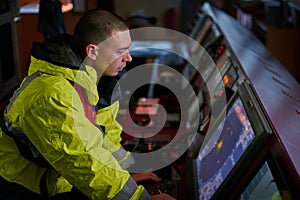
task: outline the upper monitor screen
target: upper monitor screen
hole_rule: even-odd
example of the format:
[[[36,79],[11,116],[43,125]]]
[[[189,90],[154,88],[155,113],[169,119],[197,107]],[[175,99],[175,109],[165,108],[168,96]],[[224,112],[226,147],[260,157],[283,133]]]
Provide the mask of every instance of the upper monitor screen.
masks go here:
[[[252,127],[240,97],[237,97],[227,112],[224,123],[219,123],[211,137],[205,144],[204,148],[201,149],[196,160],[196,164],[198,188],[198,194],[199,200],[211,199],[222,183],[226,178],[251,143],[255,137],[254,131]]]

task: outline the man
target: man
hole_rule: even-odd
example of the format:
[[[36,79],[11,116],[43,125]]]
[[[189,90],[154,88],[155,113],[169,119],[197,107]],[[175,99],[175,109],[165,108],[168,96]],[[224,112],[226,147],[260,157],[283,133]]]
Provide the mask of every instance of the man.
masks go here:
[[[46,199],[50,197],[54,199],[67,199],[72,187],[78,190],[90,199],[174,199],[166,194],[151,196],[142,186],[137,186],[135,181],[129,173],[121,167],[118,161],[113,155],[111,149],[105,147],[102,130],[96,124],[96,115],[94,107],[98,101],[97,82],[101,76],[116,76],[132,59],[128,50],[131,44],[131,40],[128,28],[122,19],[111,13],[99,10],[91,10],[82,17],[77,24],[73,35],[61,35],[48,39],[42,43],[34,44],[32,51],[32,58],[27,77],[23,81],[20,87],[15,93],[5,111],[4,124],[0,133],[0,199]],[[146,173],[147,179],[158,180],[152,174]]]

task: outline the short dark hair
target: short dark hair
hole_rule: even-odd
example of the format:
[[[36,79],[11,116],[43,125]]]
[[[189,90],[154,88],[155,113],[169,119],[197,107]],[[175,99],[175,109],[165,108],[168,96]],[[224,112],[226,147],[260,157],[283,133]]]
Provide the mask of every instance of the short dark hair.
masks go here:
[[[93,9],[86,12],[79,20],[74,30],[74,35],[78,46],[81,53],[85,54],[85,47],[89,44],[93,44],[97,45],[108,38],[112,35],[113,30],[125,31],[129,29],[125,21],[121,17],[114,13],[104,10],[100,9],[96,8],[98,9]]]

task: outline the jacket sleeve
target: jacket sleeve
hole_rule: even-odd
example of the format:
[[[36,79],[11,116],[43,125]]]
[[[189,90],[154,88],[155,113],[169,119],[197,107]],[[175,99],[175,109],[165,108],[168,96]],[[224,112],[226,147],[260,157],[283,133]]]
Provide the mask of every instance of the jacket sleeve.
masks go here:
[[[123,170],[112,154],[103,145],[103,136],[99,129],[86,118],[84,112],[79,96],[74,95],[73,93],[62,90],[64,93],[56,91],[48,96],[36,97],[33,105],[28,105],[24,115],[14,115],[14,109],[18,109],[17,104],[19,103],[15,102],[16,106],[11,107],[11,111],[7,116],[13,127],[24,132],[33,144],[51,165],[66,179],[91,199],[150,199],[150,195],[146,192],[142,186],[137,186],[128,172]],[[18,101],[22,101],[21,97]]]
[[[119,101],[115,101],[114,103],[97,111],[96,124],[104,129],[104,135],[103,146],[111,152],[118,161],[124,170],[125,169],[126,169],[133,164],[134,164],[134,161],[132,157],[128,151],[124,150],[124,149],[121,144],[121,139],[122,127],[118,122],[116,119],[119,108]]]

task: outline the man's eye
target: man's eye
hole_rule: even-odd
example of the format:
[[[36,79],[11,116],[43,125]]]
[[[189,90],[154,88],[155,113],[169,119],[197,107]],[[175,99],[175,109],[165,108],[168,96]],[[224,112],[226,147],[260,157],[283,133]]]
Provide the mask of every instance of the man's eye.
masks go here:
[[[126,53],[126,50],[118,50],[117,52],[118,54],[122,54]]]

